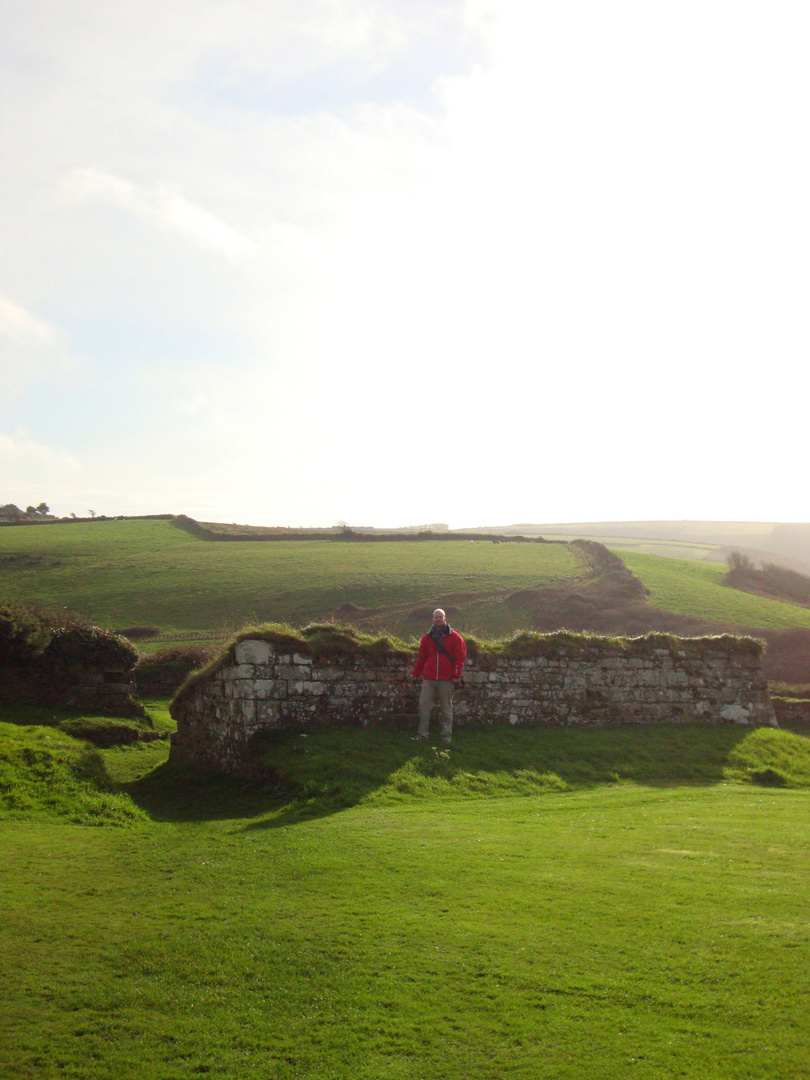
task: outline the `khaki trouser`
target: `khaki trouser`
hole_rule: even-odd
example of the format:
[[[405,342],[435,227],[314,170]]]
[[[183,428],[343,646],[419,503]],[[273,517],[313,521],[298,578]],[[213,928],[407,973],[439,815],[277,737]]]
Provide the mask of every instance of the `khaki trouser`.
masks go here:
[[[436,680],[424,679],[422,685],[419,704],[419,719],[418,736],[427,737],[429,732],[429,725],[431,710],[438,691],[442,724],[442,738],[449,740],[452,734],[453,718],[452,700],[455,684],[452,680]]]

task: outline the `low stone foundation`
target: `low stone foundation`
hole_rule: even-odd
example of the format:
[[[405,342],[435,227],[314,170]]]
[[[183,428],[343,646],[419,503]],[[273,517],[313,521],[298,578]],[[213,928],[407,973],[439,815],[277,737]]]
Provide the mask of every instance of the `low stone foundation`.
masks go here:
[[[654,634],[637,640],[551,634],[538,637],[532,654],[522,658],[482,655],[467,660],[464,686],[456,694],[454,708],[457,725],[650,723],[694,721],[776,726],[776,720],[761,667],[762,642],[728,636],[683,640]],[[303,644],[300,651],[287,651],[262,638],[248,638],[233,645],[220,667],[182,689],[171,706],[178,728],[172,739],[171,759],[231,773],[249,774],[255,770],[256,752],[262,733],[307,724],[401,724],[415,727],[418,690],[410,684],[412,658],[359,656],[337,660],[310,655]]]
[[[106,671],[77,665],[74,670],[53,672],[42,667],[31,672],[0,667],[0,698],[11,701],[47,705],[79,708],[98,715],[122,717],[142,717],[146,710],[136,701],[136,688],[130,671]]]

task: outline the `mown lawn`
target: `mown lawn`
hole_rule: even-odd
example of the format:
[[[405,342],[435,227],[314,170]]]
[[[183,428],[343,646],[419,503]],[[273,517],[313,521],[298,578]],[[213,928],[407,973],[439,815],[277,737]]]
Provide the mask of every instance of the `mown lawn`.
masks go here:
[[[91,751],[85,743],[55,747],[66,782],[79,782],[71,761],[94,754],[95,769],[84,773],[85,800],[115,798],[130,811],[71,824],[71,793],[57,805],[46,803],[56,779],[37,781],[47,757],[8,752],[8,733],[42,751],[45,738],[69,740],[59,729],[6,713],[0,840],[4,918],[0,927],[5,973],[0,1023],[0,1060],[8,1077],[139,1078],[390,1078],[591,1080],[611,1076],[792,1080],[807,1075],[810,937],[810,740],[790,732],[690,725],[646,729],[459,731],[451,749],[415,746],[399,731],[300,732],[278,738],[268,752],[277,772],[264,787],[190,775],[161,764],[166,744]],[[24,779],[28,785],[28,808],[7,804]]]

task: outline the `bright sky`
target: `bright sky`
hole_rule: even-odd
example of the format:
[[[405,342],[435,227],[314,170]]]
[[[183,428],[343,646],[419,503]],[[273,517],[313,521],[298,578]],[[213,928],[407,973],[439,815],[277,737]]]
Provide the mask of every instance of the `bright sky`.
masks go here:
[[[0,0],[0,502],[48,503],[56,514],[183,513],[205,520],[288,525],[486,524],[664,518],[806,521],[810,264],[810,9],[805,0],[122,0]]]

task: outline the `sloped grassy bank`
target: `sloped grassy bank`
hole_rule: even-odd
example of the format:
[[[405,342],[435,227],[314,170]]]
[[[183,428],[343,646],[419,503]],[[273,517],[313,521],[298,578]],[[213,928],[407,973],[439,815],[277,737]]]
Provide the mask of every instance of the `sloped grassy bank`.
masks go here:
[[[129,825],[153,819],[241,816],[279,822],[333,813],[355,805],[381,806],[436,799],[448,804],[456,800],[569,793],[606,787],[738,784],[750,787],[810,788],[810,738],[782,729],[677,724],[648,728],[628,727],[465,730],[450,748],[413,744],[401,730],[384,728],[308,729],[275,733],[264,745],[270,772],[260,785],[168,766],[166,741],[102,748],[69,734],[76,719],[70,712],[39,718],[0,707],[0,817],[67,820],[75,823]]]

